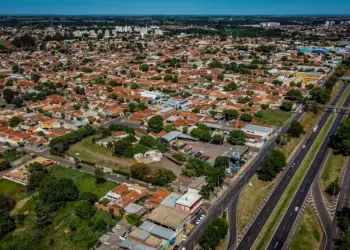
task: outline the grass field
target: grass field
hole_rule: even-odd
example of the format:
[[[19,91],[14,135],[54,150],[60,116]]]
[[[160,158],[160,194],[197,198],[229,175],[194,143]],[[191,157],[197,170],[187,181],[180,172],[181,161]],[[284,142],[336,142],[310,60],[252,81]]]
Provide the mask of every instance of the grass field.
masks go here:
[[[98,239],[104,232],[96,229],[92,224],[97,220],[101,218],[111,227],[121,218],[113,218],[107,211],[97,211],[90,220],[84,220],[75,215],[75,207],[76,201],[67,203],[67,205],[59,209],[53,219],[52,225],[46,227],[42,236],[42,240],[39,245],[35,246],[35,249],[51,249],[55,250],[66,249],[89,249]],[[91,175],[79,172],[78,170],[58,166],[50,170],[49,174],[61,178],[67,178],[72,179],[77,186],[80,192],[90,192],[95,193],[99,198],[110,190],[119,184],[109,181],[103,184],[95,184],[95,177]],[[37,197],[28,201],[18,212],[27,215],[22,225],[18,225],[15,232],[5,236],[0,243],[0,249],[8,250],[17,248],[13,247],[18,241],[31,239],[33,233],[36,229],[34,228],[36,219],[34,209]],[[76,230],[72,230],[70,226],[73,224],[77,225]]]
[[[323,232],[320,224],[315,214],[310,207],[307,207],[301,218],[298,228],[290,247],[291,250],[318,250],[320,246],[321,239]]]
[[[108,191],[116,187],[118,184],[114,182],[108,181],[102,184],[95,185],[95,177],[92,175],[81,172],[71,168],[69,168],[57,166],[58,167],[55,167],[50,170],[50,174],[58,178],[65,178],[72,179],[77,186],[80,192],[80,193],[85,192],[91,192],[95,193],[98,197],[102,197],[105,193],[106,195],[106,190]]]
[[[238,207],[237,211],[238,219],[238,233],[241,233],[245,231],[254,214],[257,210],[260,205],[262,204],[264,199],[267,195],[273,186],[274,181],[266,182],[259,180],[257,175],[254,175],[250,182],[252,183],[252,187],[246,186],[242,192],[238,202]],[[277,178],[274,179],[277,180]]]
[[[132,159],[124,159],[113,156],[112,152],[106,148],[97,144],[92,142],[92,135],[75,144],[71,146],[67,153],[69,156],[76,157],[80,159],[96,163],[96,165],[111,168],[126,168],[136,162]]]
[[[14,199],[14,200],[18,201],[26,197],[27,195],[25,186],[19,184],[5,179],[0,179],[0,194],[5,195],[3,196],[8,196]]]
[[[264,110],[261,110],[260,113],[262,114],[262,118],[260,118],[257,120],[261,123],[279,126],[281,126],[290,118],[291,114],[290,112],[280,111],[276,111],[268,109]]]

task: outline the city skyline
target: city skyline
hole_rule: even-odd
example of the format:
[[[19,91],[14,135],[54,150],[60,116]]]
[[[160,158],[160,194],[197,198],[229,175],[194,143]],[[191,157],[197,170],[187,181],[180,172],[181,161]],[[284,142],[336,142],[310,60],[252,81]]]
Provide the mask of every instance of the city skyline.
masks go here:
[[[91,0],[73,0],[75,1],[63,0],[58,2],[54,1],[32,0],[33,1],[23,0],[19,0],[16,5],[8,1],[2,4],[0,14],[13,15],[19,14],[24,15],[45,15],[43,14],[52,15],[345,15],[350,14],[350,2],[343,0],[335,0],[331,2],[323,0],[308,0],[304,1],[300,0],[291,1],[285,0],[273,0],[263,1],[253,0],[239,1],[235,0],[231,1],[225,0],[198,0],[184,1],[186,0],[170,1],[150,0],[146,2],[139,0],[120,1],[108,0],[99,1]]]

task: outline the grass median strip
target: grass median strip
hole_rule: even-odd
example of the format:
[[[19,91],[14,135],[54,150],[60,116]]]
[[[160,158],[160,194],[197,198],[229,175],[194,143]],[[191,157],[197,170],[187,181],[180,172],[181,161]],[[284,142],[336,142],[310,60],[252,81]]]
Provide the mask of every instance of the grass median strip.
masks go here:
[[[267,221],[258,237],[253,246],[253,249],[266,249],[278,226],[284,215],[303,180],[309,168],[317,154],[323,142],[335,120],[336,116],[337,115],[331,114],[327,120],[324,126],[321,130],[319,134],[300,166],[298,170],[279,201],[273,212]],[[338,102],[339,107],[343,105],[349,93],[350,88],[347,88],[343,94]]]
[[[305,210],[305,211],[302,215],[301,220],[298,225],[298,228],[290,247],[291,250],[302,250],[319,249],[323,232],[320,224],[316,215],[309,205]]]

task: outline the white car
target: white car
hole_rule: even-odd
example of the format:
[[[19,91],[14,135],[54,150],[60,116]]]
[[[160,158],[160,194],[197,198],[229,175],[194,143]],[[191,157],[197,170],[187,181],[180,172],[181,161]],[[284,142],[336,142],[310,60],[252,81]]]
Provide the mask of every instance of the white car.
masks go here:
[[[187,237],[188,236],[184,235],[182,237],[182,241],[186,241]]]
[[[201,215],[200,218],[201,220],[204,219],[205,215]]]
[[[200,220],[197,220],[196,223],[196,225],[199,225],[200,224]]]
[[[299,208],[297,205],[294,210],[296,211],[294,212],[298,212]]]

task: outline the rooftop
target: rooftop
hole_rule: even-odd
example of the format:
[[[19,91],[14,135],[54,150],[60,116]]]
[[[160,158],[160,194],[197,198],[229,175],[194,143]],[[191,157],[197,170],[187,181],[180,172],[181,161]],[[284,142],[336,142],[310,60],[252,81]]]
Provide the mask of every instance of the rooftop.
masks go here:
[[[148,215],[147,219],[156,223],[175,229],[177,229],[181,224],[188,216],[188,214],[176,210],[162,205],[161,205],[156,208]]]

